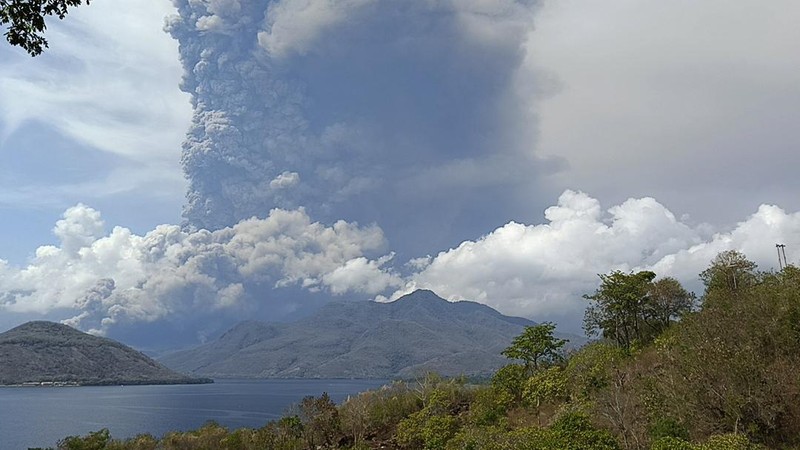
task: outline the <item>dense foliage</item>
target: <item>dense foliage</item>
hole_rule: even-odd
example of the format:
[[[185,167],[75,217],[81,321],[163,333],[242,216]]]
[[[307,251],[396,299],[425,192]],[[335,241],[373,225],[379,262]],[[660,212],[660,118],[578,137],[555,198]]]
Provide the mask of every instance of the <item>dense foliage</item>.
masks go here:
[[[8,42],[12,45],[19,46],[25,50],[32,56],[36,56],[42,53],[43,49],[48,47],[48,41],[42,36],[46,29],[45,17],[50,16],[55,16],[62,20],[67,15],[69,8],[83,4],[84,0],[0,0],[0,25],[7,25],[7,30],[4,34]],[[91,0],[85,0],[86,5]]]
[[[497,372],[488,384],[477,385],[431,375],[415,382],[400,382],[350,398],[338,407],[326,396],[305,398],[289,416],[260,428],[231,431],[212,423],[192,432],[169,434],[160,439],[145,435],[122,441],[113,440],[105,430],[82,437],[70,437],[59,443],[59,449],[343,449],[512,450],[717,450],[800,449],[800,269],[790,266],[778,273],[757,272],[755,265],[738,252],[726,252],[718,256],[701,276],[707,287],[699,304],[673,279],[657,280],[652,272],[602,274],[600,289],[588,297],[596,311],[586,316],[597,333],[606,337],[568,355],[561,355],[563,342],[552,337],[552,324],[530,327],[504,352],[513,362]]]

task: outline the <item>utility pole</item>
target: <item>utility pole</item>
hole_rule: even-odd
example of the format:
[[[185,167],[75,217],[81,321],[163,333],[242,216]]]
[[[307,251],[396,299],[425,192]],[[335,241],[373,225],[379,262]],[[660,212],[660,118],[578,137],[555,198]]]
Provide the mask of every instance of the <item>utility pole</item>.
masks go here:
[[[785,267],[789,266],[788,265],[785,253],[785,244],[776,244],[776,247],[778,255],[779,267],[782,271]]]

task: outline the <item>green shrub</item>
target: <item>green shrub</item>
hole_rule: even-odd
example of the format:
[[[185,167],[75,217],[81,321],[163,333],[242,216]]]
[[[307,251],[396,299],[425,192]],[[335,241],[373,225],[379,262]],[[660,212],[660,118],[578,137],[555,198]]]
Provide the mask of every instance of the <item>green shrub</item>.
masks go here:
[[[368,393],[370,406],[368,414],[368,430],[378,431],[379,430],[394,430],[399,422],[414,412],[418,411],[423,407],[422,400],[409,387],[406,383],[400,382],[396,382],[389,386],[381,389],[372,393]]]
[[[142,434],[124,441],[113,440],[104,448],[107,450],[157,450],[159,444],[158,439],[148,434]]]
[[[731,434],[716,435],[712,436],[703,444],[697,447],[697,450],[760,450],[765,448],[757,444],[750,442],[748,438],[741,434]]]
[[[573,412],[562,415],[554,422],[550,429],[558,444],[557,448],[565,450],[618,450],[619,446],[610,432],[596,428],[590,421],[588,417],[582,414]]]
[[[457,419],[450,415],[450,402],[451,398],[448,392],[437,388],[425,400],[426,405],[423,409],[412,414],[398,424],[396,435],[397,442],[405,448],[415,449],[436,450],[444,449],[448,441],[456,434],[459,424]]]
[[[500,428],[494,427],[470,427],[463,428],[450,439],[446,446],[446,450],[504,450],[509,449],[509,434]]]
[[[96,432],[92,432],[83,437],[73,436],[68,437],[58,442],[57,446],[59,450],[101,450],[105,449],[111,439],[109,429],[102,429]]]
[[[505,447],[500,447],[505,450],[506,448],[516,450],[563,450],[559,446],[559,439],[555,436],[551,430],[538,427],[528,427],[516,430],[510,433]]]
[[[197,430],[186,432],[173,432],[166,435],[162,440],[162,447],[166,450],[218,449],[224,448],[222,441],[228,436],[228,430],[214,422],[209,422]]]
[[[585,346],[570,356],[565,372],[570,392],[574,398],[585,399],[593,397],[597,392],[606,388],[610,383],[610,373],[616,368],[621,367],[629,357],[624,350],[612,344],[597,342]]]
[[[491,386],[485,386],[476,390],[472,401],[469,408],[469,414],[468,419],[470,423],[479,426],[489,426],[498,425],[505,421],[507,412],[511,405],[512,399],[510,395],[507,391],[497,389]]]
[[[416,449],[436,450],[444,449],[447,442],[455,435],[458,426],[457,419],[451,416],[443,415],[429,415],[422,411],[410,415],[410,417],[400,422],[397,429],[396,436],[397,442],[405,448]]]
[[[259,429],[255,431],[252,437],[254,445],[256,449],[285,450],[298,450],[303,448],[302,439],[302,424],[297,416],[282,417],[278,422],[271,422]]]
[[[502,392],[506,395],[510,397],[513,405],[517,405],[522,402],[527,376],[524,366],[517,364],[509,364],[498,370],[492,378],[491,384],[498,392]]]
[[[660,418],[651,425],[650,432],[650,437],[656,440],[663,437],[671,437],[680,439],[685,441],[689,439],[689,433],[685,426],[671,418]]]
[[[682,439],[674,437],[669,436],[665,436],[657,439],[653,442],[651,446],[651,450],[693,450],[696,448],[686,441]]]

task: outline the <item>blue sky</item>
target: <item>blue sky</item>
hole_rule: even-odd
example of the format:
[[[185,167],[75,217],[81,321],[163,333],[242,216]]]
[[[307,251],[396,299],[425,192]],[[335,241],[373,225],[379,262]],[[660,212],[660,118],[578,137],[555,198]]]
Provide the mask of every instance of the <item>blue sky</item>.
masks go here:
[[[741,249],[766,269],[774,267],[774,243],[800,249],[799,183],[800,109],[800,8],[795,2],[521,1],[510,0],[418,1],[396,4],[364,0],[197,1],[99,0],[49,27],[50,50],[34,60],[15,47],[0,46],[0,260],[0,328],[38,316],[65,321],[96,332],[129,336],[137,329],[168,330],[181,318],[186,339],[199,339],[242,317],[284,319],[333,298],[389,300],[420,286],[453,300],[476,299],[509,314],[556,321],[565,329],[579,330],[583,304],[580,295],[595,289],[597,272],[650,269],[700,290],[696,276],[719,250]]]
[[[175,55],[177,46],[162,30],[164,16],[173,11],[168,2],[129,2],[123,9],[102,0],[90,8],[76,9],[68,21],[51,23],[48,35],[53,48],[38,58],[30,58],[21,50],[7,46],[0,47],[3,62],[0,69],[0,151],[3,160],[0,199],[3,216],[0,232],[9,238],[0,242],[3,258],[18,264],[24,264],[39,244],[55,242],[50,230],[63,210],[82,201],[102,209],[110,221],[144,232],[156,224],[178,221],[185,185],[179,166],[180,145],[191,113],[188,96],[176,89],[182,71]]]

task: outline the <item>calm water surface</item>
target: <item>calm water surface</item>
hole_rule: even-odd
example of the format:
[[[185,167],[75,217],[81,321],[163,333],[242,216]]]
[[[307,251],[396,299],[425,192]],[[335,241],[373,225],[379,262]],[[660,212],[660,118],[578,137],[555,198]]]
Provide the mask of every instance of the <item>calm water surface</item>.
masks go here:
[[[113,437],[122,438],[148,433],[158,436],[170,431],[195,429],[211,419],[229,428],[264,426],[267,421],[280,418],[287,409],[307,395],[320,395],[327,391],[334,401],[340,402],[350,395],[386,384],[385,380],[216,380],[215,384],[197,385],[31,388],[0,388],[0,450],[12,450],[54,446],[58,440],[70,435],[81,435],[107,427]]]

